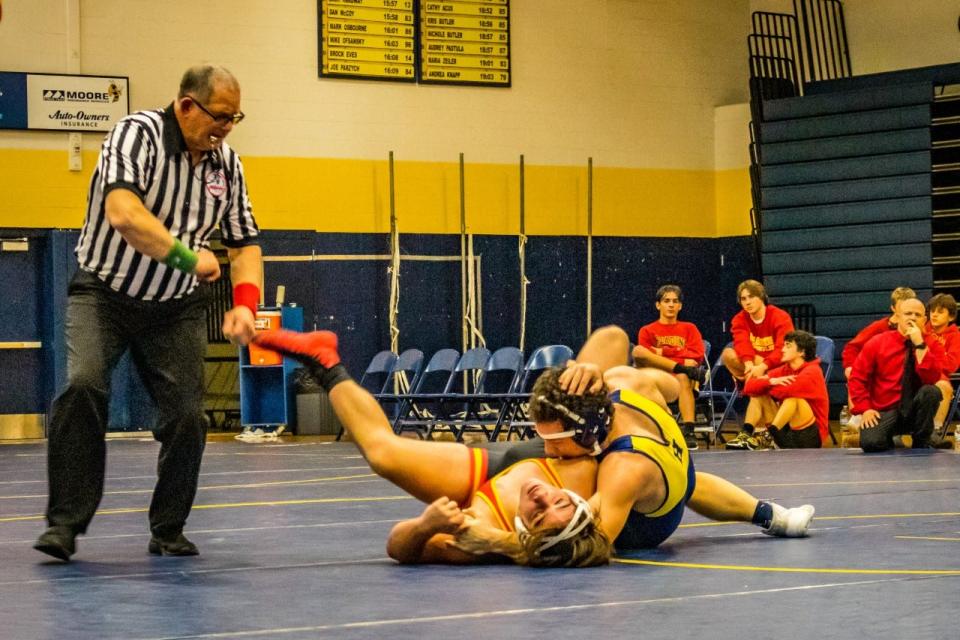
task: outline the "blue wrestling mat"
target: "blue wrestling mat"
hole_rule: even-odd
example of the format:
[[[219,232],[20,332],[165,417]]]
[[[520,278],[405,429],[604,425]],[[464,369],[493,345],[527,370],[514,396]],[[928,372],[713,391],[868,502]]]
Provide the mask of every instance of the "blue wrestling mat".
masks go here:
[[[71,564],[50,561],[30,547],[45,525],[45,444],[0,445],[0,637],[5,639],[314,638],[537,638],[591,640],[607,638],[784,638],[958,638],[955,616],[960,587],[960,457],[953,453],[900,451],[867,457],[857,449],[694,453],[697,469],[725,477],[756,495],[789,506],[810,502],[818,509],[809,539],[767,538],[755,526],[707,522],[688,511],[678,532],[658,549],[617,559],[611,566],[591,569],[539,570],[511,567],[399,566],[386,557],[383,544],[394,522],[418,514],[422,505],[371,472],[352,444],[289,440],[269,445],[213,440],[207,446],[197,499],[186,532],[203,554],[192,559],[148,556],[147,513],[159,445],[151,441],[109,440],[106,495]]]

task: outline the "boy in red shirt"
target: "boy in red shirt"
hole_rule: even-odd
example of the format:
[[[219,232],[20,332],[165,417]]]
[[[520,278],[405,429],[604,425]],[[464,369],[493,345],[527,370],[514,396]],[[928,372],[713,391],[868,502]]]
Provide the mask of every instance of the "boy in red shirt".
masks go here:
[[[816,351],[817,346],[815,337],[808,332],[797,330],[786,334],[782,350],[782,364],[770,370],[763,376],[751,378],[745,382],[744,393],[751,398],[746,412],[745,425],[767,425],[769,434],[779,448],[820,448],[823,442],[829,435],[828,417],[829,403],[827,387]]]
[[[701,334],[693,323],[678,321],[678,315],[682,307],[682,291],[678,285],[668,284],[659,288],[656,295],[656,306],[660,319],[641,328],[638,335],[637,345],[633,350],[632,355],[637,366],[651,367],[674,373],[680,383],[678,402],[681,419],[681,427],[688,450],[694,450],[698,448],[694,430],[695,424],[695,384],[704,382],[705,370],[702,366],[705,350]]]
[[[781,362],[784,337],[795,328],[788,313],[769,303],[766,292],[762,283],[752,279],[741,282],[737,289],[738,301],[743,309],[731,320],[731,332],[733,339],[733,347],[724,349],[721,360],[735,379],[744,382],[764,376],[770,368],[778,366]],[[752,425],[747,423],[735,439],[726,444],[726,449],[769,449],[769,435],[764,433],[755,438]]]
[[[938,444],[943,439],[944,423],[953,397],[954,391],[949,378],[960,366],[960,331],[955,323],[958,310],[957,302],[951,294],[937,294],[931,298],[928,304],[929,326],[933,335],[944,348],[945,354],[941,376],[936,385],[941,391],[943,398],[934,419],[934,444]]]

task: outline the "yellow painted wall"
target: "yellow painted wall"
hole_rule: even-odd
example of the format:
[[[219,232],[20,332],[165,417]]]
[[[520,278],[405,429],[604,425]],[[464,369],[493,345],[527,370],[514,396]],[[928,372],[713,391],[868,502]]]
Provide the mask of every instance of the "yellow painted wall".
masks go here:
[[[243,160],[258,224],[265,229],[301,229],[328,232],[387,232],[389,228],[389,177],[387,161],[302,158],[252,157]],[[594,166],[593,234],[616,236],[678,236],[713,237],[717,231],[710,222],[717,204],[723,203],[726,215],[733,220],[743,200],[737,189],[749,193],[749,184],[741,181],[747,170],[718,172],[719,181],[711,171],[607,168]],[[0,204],[0,227],[79,227],[83,220],[87,187],[97,158],[94,152],[84,152],[84,172],[66,171],[66,152],[25,149],[0,149],[0,175],[4,187]],[[395,162],[396,210],[403,233],[458,233],[460,228],[459,165],[454,162]],[[526,233],[533,235],[577,235],[587,233],[587,164],[579,167],[531,165],[525,167]],[[519,232],[519,166],[500,164],[465,164],[467,231],[480,234],[515,234]],[[739,235],[743,229],[728,222],[722,235]]]
[[[78,0],[75,25],[63,0],[6,3],[0,30],[0,70],[130,76],[130,109],[156,108],[170,103],[184,68],[202,61],[226,64],[240,79],[245,120],[229,138],[245,160],[255,212],[263,229],[387,232],[389,215],[387,152],[396,151],[396,201],[401,228],[407,232],[446,233],[459,232],[458,152],[466,155],[467,230],[476,233],[516,233],[519,229],[518,156],[525,154],[527,230],[529,234],[581,234],[587,232],[587,157],[594,157],[594,232],[599,235],[710,236],[716,233],[715,186],[714,165],[714,106],[745,101],[747,64],[742,44],[749,29],[749,0],[513,0],[510,5],[513,86],[508,89],[397,84],[329,79],[317,77],[317,5],[315,1],[208,0],[204,2],[129,0]],[[103,134],[83,134],[84,171],[66,172],[66,133],[0,131],[0,226],[80,226],[83,217],[85,190]]]

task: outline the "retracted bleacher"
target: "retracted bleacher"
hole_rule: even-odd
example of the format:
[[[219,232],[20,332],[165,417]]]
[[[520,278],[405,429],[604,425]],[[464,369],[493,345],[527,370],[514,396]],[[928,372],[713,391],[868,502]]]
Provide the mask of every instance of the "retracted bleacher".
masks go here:
[[[934,199],[938,194],[932,125],[933,106],[940,87],[960,83],[960,63],[920,69],[816,82],[806,85],[803,96],[763,101],[758,140],[761,251],[764,279],[776,305],[813,304],[816,309],[817,333],[836,339],[838,360],[843,346],[860,328],[888,312],[890,290],[898,286],[910,286],[925,300],[934,291]],[[832,403],[841,404],[846,393],[841,367],[836,366],[830,384]]]

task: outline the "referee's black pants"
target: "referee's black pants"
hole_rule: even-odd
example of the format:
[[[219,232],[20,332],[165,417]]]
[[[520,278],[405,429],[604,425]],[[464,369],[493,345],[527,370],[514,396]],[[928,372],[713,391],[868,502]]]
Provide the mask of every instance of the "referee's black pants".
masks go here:
[[[148,514],[152,535],[169,540],[182,531],[194,500],[206,434],[206,425],[203,414],[203,360],[206,348],[206,294],[203,287],[182,299],[160,302],[138,300],[112,290],[93,275],[79,271],[70,285],[66,318],[67,386],[53,403],[48,439],[48,471],[49,493],[47,519],[50,526],[67,526],[76,533],[85,533],[103,495],[106,449],[104,437],[107,429],[111,374],[127,348],[137,369],[160,414],[153,437],[161,443],[157,471],[157,480]]]

